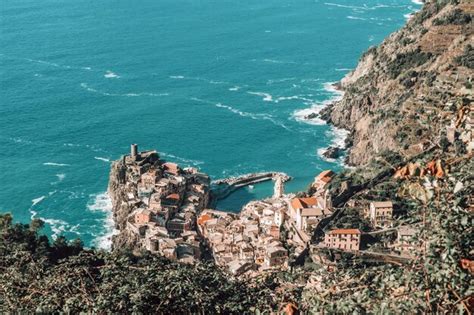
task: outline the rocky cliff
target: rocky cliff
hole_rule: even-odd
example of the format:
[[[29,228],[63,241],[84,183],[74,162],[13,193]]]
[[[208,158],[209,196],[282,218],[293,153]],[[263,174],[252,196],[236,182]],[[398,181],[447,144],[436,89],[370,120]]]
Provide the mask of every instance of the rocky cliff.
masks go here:
[[[351,147],[348,156],[348,164],[365,165],[374,157],[387,150],[397,152],[407,157],[417,154],[430,143],[438,143],[444,135],[450,119],[472,101],[472,84],[474,80],[474,24],[473,20],[474,4],[471,0],[459,1],[433,1],[426,3],[422,10],[412,17],[405,27],[391,35],[377,47],[372,47],[362,56],[357,68],[347,75],[340,83],[340,87],[345,93],[341,100],[331,105],[322,112],[322,117],[337,126],[351,131],[350,141]]]
[[[113,236],[112,246],[114,249],[126,247],[133,248],[138,240],[138,238],[125,230],[127,218],[133,210],[133,206],[126,202],[127,198],[124,189],[122,187],[126,180],[126,169],[122,161],[113,161],[109,177],[108,194],[111,199],[113,208],[112,210],[114,218],[115,227],[120,233]]]

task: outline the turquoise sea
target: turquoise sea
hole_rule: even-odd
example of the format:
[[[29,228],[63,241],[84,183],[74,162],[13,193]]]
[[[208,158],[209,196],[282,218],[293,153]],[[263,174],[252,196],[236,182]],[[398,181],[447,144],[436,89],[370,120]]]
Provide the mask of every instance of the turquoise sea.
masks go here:
[[[356,65],[361,53],[404,24],[408,14],[419,9],[419,4],[406,0],[245,0],[241,1],[189,0],[98,1],[82,0],[3,0],[0,9],[0,212],[13,212],[16,221],[28,222],[33,216],[46,221],[45,232],[52,237],[63,234],[69,238],[81,237],[87,246],[107,246],[107,235],[111,234],[110,203],[106,195],[110,161],[128,152],[130,143],[138,143],[141,149],[157,149],[164,158],[186,165],[195,165],[215,178],[261,171],[284,171],[295,178],[287,186],[287,192],[305,189],[319,171],[326,169],[341,169],[340,161],[324,161],[317,151],[343,139],[343,134],[318,120],[307,123],[300,120],[310,107],[318,108],[336,96],[327,83],[339,80]],[[271,182],[241,190],[219,204],[219,208],[235,211],[246,201],[271,194]]]

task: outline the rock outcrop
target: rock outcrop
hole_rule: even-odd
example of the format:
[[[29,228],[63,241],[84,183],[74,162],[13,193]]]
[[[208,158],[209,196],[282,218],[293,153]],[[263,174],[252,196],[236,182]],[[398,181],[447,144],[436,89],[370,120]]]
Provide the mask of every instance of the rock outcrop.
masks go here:
[[[352,146],[348,155],[348,164],[364,165],[377,155],[387,150],[401,153],[407,157],[419,153],[415,146],[423,147],[424,142],[437,142],[446,135],[445,128],[451,123],[445,118],[473,102],[472,85],[474,78],[474,48],[474,24],[473,19],[474,3],[468,0],[464,1],[435,1],[426,3],[422,10],[412,17],[405,27],[389,36],[380,46],[371,48],[362,56],[357,68],[340,81],[340,86],[345,91],[343,99],[326,108],[322,113],[322,117],[335,125],[352,131],[351,136]]]
[[[200,240],[196,231],[196,215],[209,204],[210,177],[193,168],[187,168],[181,169],[177,164],[161,160],[159,154],[155,151],[138,152],[136,145],[131,145],[131,155],[126,155],[112,164],[110,175],[108,192],[112,201],[114,220],[117,229],[119,233],[113,237],[113,249],[122,248],[130,248],[136,250],[147,250],[158,253],[172,259],[176,259],[187,262],[191,262],[200,257]]]

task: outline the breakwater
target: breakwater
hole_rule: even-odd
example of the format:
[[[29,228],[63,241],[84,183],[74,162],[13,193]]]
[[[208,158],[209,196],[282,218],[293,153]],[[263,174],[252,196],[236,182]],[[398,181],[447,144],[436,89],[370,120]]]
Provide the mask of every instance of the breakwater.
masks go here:
[[[289,181],[291,177],[284,173],[280,172],[262,172],[258,173],[252,173],[239,176],[222,179],[215,180],[211,182],[212,186],[211,195],[211,207],[216,205],[217,201],[221,200],[225,198],[235,191],[246,186],[252,185],[271,180],[275,180],[280,177],[283,182]]]

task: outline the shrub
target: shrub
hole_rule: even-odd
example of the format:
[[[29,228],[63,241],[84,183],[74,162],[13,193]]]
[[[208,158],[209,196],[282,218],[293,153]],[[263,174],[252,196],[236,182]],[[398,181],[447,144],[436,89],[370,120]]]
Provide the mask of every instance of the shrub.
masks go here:
[[[474,69],[474,47],[469,44],[464,48],[464,53],[461,55],[455,58],[455,61],[458,65],[468,67],[466,68]]]
[[[441,18],[437,18],[433,20],[433,25],[447,25],[451,24],[458,25],[463,25],[468,24],[470,23],[472,19],[470,15],[471,14],[465,13],[460,9],[456,8],[456,9],[449,13],[448,15]]]
[[[422,65],[428,61],[432,57],[431,53],[426,53],[421,51],[419,47],[415,50],[404,54],[397,54],[396,58],[388,64],[387,69],[390,77],[393,79],[397,78],[403,71]]]

